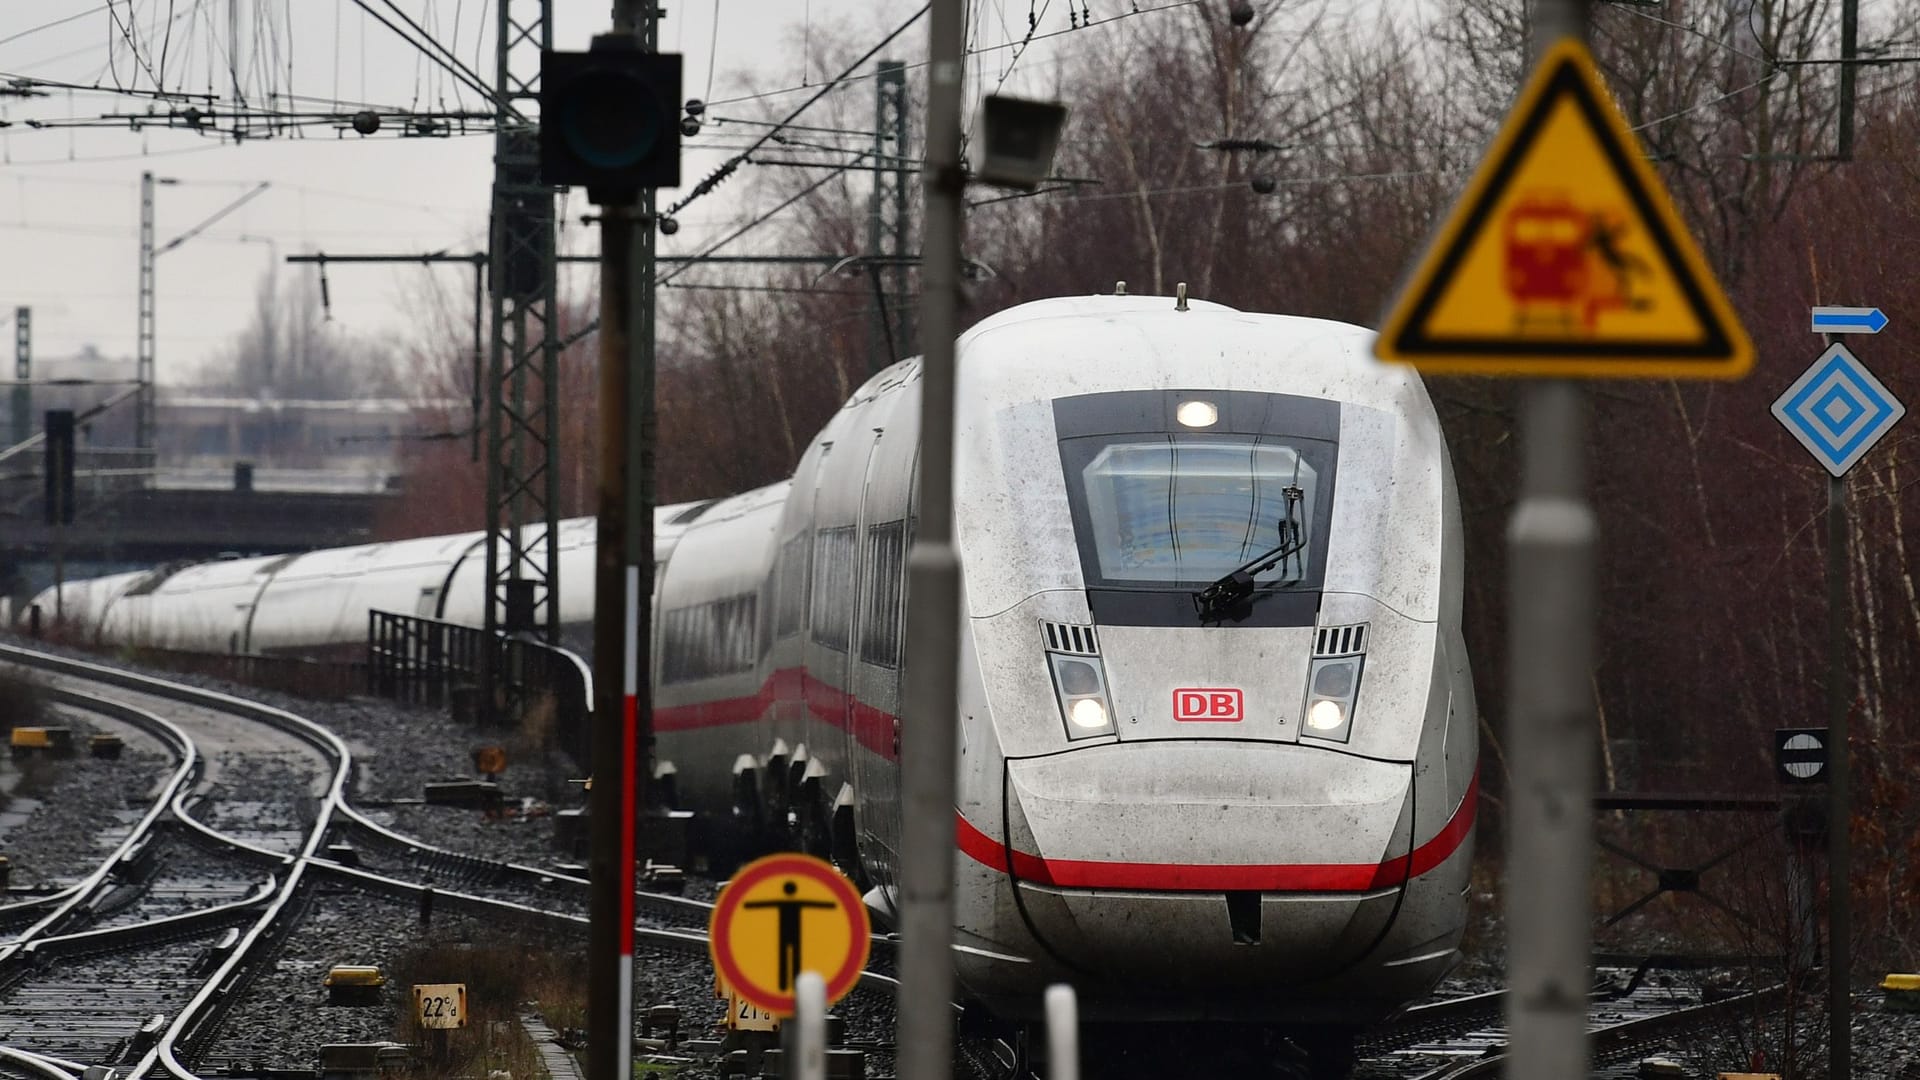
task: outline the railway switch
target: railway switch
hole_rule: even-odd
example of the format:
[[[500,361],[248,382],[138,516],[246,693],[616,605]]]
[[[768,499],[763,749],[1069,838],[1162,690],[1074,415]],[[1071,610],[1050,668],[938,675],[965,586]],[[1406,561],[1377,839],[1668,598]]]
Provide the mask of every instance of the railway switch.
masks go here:
[[[445,805],[484,808],[498,807],[503,800],[498,784],[489,781],[461,780],[441,782],[428,782],[424,788],[424,801],[430,805]]]
[[[16,758],[27,757],[39,753],[57,757],[73,756],[74,747],[71,729],[63,727],[15,727],[11,735],[12,755]]]
[[[323,986],[328,990],[328,1004],[353,1006],[378,1005],[381,999],[381,992],[386,983],[386,978],[380,967],[373,965],[334,965],[323,979]]]
[[[1889,1011],[1920,1012],[1920,974],[1902,973],[1890,973],[1884,977],[1880,985],[1884,995],[1885,1008]]]

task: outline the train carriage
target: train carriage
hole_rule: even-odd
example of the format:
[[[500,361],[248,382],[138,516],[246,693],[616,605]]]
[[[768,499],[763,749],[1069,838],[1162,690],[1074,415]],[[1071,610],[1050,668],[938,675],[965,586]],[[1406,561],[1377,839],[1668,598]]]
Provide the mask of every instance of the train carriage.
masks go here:
[[[963,578],[955,961],[965,992],[1004,1016],[1032,1017],[1047,982],[1074,981],[1089,1019],[1242,1021],[1309,1031],[1335,1061],[1353,1031],[1424,995],[1458,958],[1477,796],[1477,711],[1460,621],[1463,563],[1457,494],[1436,415],[1416,373],[1373,360],[1371,332],[1343,324],[1150,297],[1099,296],[1030,302],[981,321],[960,340],[954,500]],[[657,511],[652,666],[660,790],[710,818],[715,836],[818,850],[857,875],[883,921],[891,909],[901,833],[897,756],[916,728],[902,713],[907,557],[913,541],[920,363],[908,359],[870,379],[808,445],[791,480],[729,498]],[[335,639],[372,604],[415,603],[456,621],[478,622],[481,574],[474,535],[98,582],[108,615],[140,589],[146,629],[225,611],[241,648]],[[562,529],[563,616],[571,641],[590,642],[592,534],[584,520]],[[215,619],[193,632],[215,642],[234,632]],[[253,588],[252,627],[237,617]]]

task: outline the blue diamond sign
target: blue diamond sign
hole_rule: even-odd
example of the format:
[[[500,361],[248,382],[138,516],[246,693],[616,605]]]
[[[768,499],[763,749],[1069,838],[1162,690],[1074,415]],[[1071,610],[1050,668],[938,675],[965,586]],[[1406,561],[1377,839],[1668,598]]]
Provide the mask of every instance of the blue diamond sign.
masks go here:
[[[1842,476],[1898,422],[1907,410],[1843,344],[1834,343],[1809,369],[1773,403],[1772,412],[1779,421],[1835,477]]]

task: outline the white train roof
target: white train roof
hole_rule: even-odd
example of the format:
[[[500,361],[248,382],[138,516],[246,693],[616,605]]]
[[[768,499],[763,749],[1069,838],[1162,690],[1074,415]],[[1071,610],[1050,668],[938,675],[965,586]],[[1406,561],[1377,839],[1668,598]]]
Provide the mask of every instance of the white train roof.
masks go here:
[[[1171,297],[1093,297],[1035,301],[984,320],[961,338],[956,378],[956,534],[967,563],[994,567],[995,573],[967,575],[967,608],[977,617],[1003,611],[1042,591],[1083,589],[1051,405],[1059,397],[1146,389],[1276,393],[1331,400],[1342,404],[1340,468],[1325,589],[1366,594],[1416,619],[1437,619],[1442,599],[1441,552],[1452,542],[1444,511],[1448,469],[1444,442],[1425,386],[1411,368],[1376,361],[1371,330],[1330,320],[1246,313],[1194,300],[1181,312]]]

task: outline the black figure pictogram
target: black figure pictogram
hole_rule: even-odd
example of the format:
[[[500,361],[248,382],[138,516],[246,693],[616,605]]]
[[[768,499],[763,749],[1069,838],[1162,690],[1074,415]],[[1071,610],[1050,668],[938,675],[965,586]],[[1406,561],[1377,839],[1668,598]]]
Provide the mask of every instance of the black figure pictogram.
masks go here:
[[[744,902],[742,908],[771,908],[777,910],[779,921],[778,935],[779,959],[778,991],[788,992],[801,968],[801,930],[803,910],[807,908],[833,909],[837,906],[829,901],[792,899],[798,890],[794,880],[783,882],[782,891],[787,899]]]

